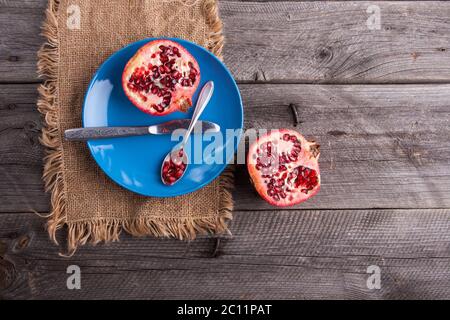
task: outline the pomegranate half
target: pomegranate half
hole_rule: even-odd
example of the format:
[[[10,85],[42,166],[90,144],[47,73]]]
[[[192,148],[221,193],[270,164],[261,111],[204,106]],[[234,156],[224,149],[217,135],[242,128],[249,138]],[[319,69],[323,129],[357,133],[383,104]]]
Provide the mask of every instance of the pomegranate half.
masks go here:
[[[135,55],[128,62],[123,72],[122,83],[125,93],[133,104],[144,112],[154,115],[162,116],[179,110],[185,112],[192,106],[192,97],[198,87],[200,80],[200,71],[198,63],[188,51],[178,43],[164,39],[152,41],[141,47]]]
[[[286,129],[274,130],[260,138],[250,146],[249,152],[247,158],[247,166],[250,177],[257,191],[263,199],[275,206],[291,206],[305,201],[316,194],[320,188],[320,174],[318,162],[319,154],[319,145],[314,142],[307,141],[302,135],[295,131]]]

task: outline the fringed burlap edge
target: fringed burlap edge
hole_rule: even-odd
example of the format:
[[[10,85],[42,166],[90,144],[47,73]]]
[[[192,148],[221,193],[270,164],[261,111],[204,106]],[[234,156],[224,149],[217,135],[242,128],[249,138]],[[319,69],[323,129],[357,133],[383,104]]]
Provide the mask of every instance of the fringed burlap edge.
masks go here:
[[[58,12],[59,0],[49,0],[46,12],[46,18],[42,27],[42,34],[47,38],[38,53],[38,74],[47,80],[39,87],[38,111],[43,115],[45,121],[40,141],[46,148],[46,155],[44,159],[44,166],[43,179],[45,184],[46,192],[51,192],[51,211],[48,216],[47,230],[51,239],[57,244],[57,231],[67,225],[68,232],[67,239],[68,254],[72,255],[78,246],[88,243],[111,242],[118,241],[122,229],[134,236],[142,236],[173,237],[183,240],[193,240],[199,234],[215,233],[213,234],[229,233],[228,226],[228,221],[232,219],[233,202],[231,193],[233,186],[234,178],[233,169],[228,167],[219,178],[220,190],[220,206],[218,217],[206,218],[162,219],[144,217],[135,219],[98,219],[91,221],[67,222],[66,209],[66,191],[63,173],[64,168],[61,135],[59,128],[58,85],[59,48],[58,27]],[[205,0],[203,9],[210,31],[208,37],[208,49],[221,59],[224,38],[222,32],[222,23],[219,18],[216,0]]]

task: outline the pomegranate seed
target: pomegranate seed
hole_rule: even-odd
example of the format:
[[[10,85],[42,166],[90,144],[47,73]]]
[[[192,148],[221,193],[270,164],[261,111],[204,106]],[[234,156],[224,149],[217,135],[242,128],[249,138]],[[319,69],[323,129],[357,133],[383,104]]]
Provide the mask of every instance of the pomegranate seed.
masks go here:
[[[286,133],[286,134],[283,135],[283,140],[285,141],[289,141],[290,137],[290,135]]]
[[[153,105],[153,108],[158,112],[163,112],[164,110],[164,108],[162,106],[158,105]]]
[[[181,83],[182,85],[182,86],[186,87],[191,86],[191,83],[189,79],[183,79]]]
[[[168,159],[163,165],[162,175],[163,179],[166,183],[171,184],[178,180],[183,174],[186,167],[186,166],[182,161],[178,164],[171,159]],[[184,152],[180,149],[181,155],[182,156]]]
[[[165,54],[161,54],[160,57],[160,61],[163,63],[167,63],[165,62],[169,61],[169,59],[167,55]]]
[[[173,72],[172,76],[174,77],[172,78],[179,80],[177,79],[181,78],[181,73],[177,71],[176,71],[174,72]]]
[[[174,183],[176,181],[176,177],[172,176],[169,176],[168,179],[169,183]]]
[[[195,67],[191,66],[190,73],[196,75],[198,74],[198,71]]]
[[[180,169],[175,172],[175,176],[176,178],[180,178],[183,174],[183,170]]]

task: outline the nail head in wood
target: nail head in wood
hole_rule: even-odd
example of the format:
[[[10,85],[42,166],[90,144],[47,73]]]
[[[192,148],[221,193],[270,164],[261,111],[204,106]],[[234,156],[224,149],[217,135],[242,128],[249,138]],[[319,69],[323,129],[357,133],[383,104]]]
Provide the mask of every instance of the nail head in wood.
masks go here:
[[[291,110],[293,115],[294,122],[294,126],[296,126],[301,123],[303,122],[301,121],[300,121],[297,108],[297,105],[296,105],[292,103],[288,105]]]

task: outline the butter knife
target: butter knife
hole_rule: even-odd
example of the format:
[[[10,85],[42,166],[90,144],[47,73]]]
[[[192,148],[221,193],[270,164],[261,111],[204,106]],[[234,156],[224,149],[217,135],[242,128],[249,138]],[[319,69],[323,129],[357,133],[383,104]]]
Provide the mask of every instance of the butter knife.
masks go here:
[[[84,141],[93,139],[97,139],[119,137],[135,136],[152,134],[154,135],[169,134],[178,129],[188,129],[191,119],[180,119],[178,120],[173,120],[160,124],[149,126],[125,127],[90,127],[69,129],[64,132],[65,139],[69,141]],[[199,131],[203,133],[207,132],[214,133],[220,131],[220,126],[212,122],[204,121],[199,121],[195,127],[194,133]]]

